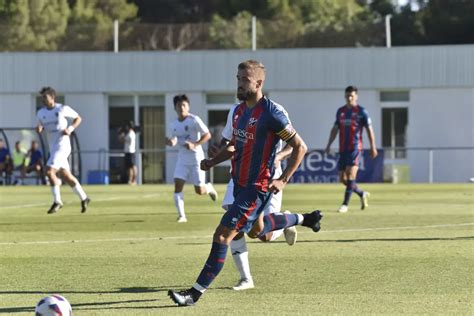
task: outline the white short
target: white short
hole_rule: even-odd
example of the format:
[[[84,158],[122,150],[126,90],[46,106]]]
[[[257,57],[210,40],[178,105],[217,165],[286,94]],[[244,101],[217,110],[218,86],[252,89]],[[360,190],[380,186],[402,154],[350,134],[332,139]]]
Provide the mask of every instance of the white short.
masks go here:
[[[280,192],[276,194],[272,194],[272,196],[270,202],[269,202],[264,210],[265,215],[266,214],[278,212],[281,212],[282,198],[282,191],[280,191]],[[228,184],[226,190],[224,198],[222,204],[222,208],[227,211],[228,210],[228,206],[230,205],[234,202],[234,198],[233,194],[234,184],[232,179],[231,179]]]
[[[182,180],[191,182],[192,183],[196,186],[201,186],[205,185],[206,181],[206,176],[205,171],[201,170],[199,165],[188,165],[182,164],[178,161],[175,168],[174,174],[174,178],[182,179]]]
[[[69,158],[70,151],[65,151],[57,150],[59,151],[54,151],[50,153],[50,156],[47,162],[47,166],[51,167],[57,170],[62,169],[70,170],[70,166],[68,160],[68,156]]]

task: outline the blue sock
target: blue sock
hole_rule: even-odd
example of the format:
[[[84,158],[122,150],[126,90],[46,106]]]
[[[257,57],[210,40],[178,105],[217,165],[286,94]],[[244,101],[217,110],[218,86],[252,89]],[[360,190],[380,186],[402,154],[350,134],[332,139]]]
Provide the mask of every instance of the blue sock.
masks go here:
[[[343,204],[346,205],[348,205],[352,194],[353,192],[353,188],[352,183],[353,185],[354,180],[347,180],[346,188],[344,198]]]
[[[357,185],[355,180],[350,180],[349,179],[348,184],[351,184],[352,190],[354,192],[360,196],[360,198],[363,194],[363,190],[359,189]]]
[[[211,251],[207,260],[196,282],[198,284],[204,288],[207,289],[210,285],[214,279],[219,273],[223,267],[228,249],[228,245],[213,242],[212,245]]]
[[[295,214],[273,213],[264,216],[264,229],[260,232],[259,237],[264,235],[269,232],[289,227],[294,226],[298,223],[298,216]]]

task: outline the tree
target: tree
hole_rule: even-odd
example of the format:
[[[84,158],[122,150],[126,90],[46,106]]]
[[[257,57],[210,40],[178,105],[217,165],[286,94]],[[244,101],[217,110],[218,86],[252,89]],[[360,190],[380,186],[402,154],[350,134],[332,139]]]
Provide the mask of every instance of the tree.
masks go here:
[[[430,0],[423,9],[419,11],[420,18],[423,26],[422,35],[422,44],[459,44],[474,43],[474,1],[470,0]]]
[[[0,15],[6,24],[6,30],[4,30],[0,43],[1,50],[29,50],[33,51],[50,50],[56,50],[58,47],[58,43],[63,35],[67,25],[67,21],[70,14],[69,6],[66,0],[4,0],[0,2]]]
[[[113,37],[113,21],[117,20],[121,22],[128,20],[135,19],[138,9],[134,4],[130,4],[125,0],[76,0],[72,3],[72,10],[66,35],[63,40],[63,45],[62,49],[69,50],[90,50],[94,49],[103,50],[107,50],[112,47]],[[124,36],[131,30],[122,29],[122,35]]]

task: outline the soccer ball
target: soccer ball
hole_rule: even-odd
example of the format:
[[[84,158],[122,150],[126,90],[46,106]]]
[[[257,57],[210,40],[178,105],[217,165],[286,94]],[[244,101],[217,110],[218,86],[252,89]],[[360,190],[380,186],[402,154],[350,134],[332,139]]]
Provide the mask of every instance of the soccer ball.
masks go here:
[[[38,302],[35,309],[35,316],[72,316],[72,309],[70,304],[64,297],[60,295],[55,294],[45,297]]]

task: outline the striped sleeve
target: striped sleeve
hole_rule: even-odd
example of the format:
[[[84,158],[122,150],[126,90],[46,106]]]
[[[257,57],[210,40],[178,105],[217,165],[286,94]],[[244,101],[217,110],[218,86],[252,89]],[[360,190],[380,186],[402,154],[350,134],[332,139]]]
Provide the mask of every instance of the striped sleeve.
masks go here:
[[[296,131],[293,127],[289,118],[289,116],[285,109],[279,104],[275,104],[275,105],[271,110],[272,124],[272,128],[280,139],[284,141],[288,141],[296,135]]]

